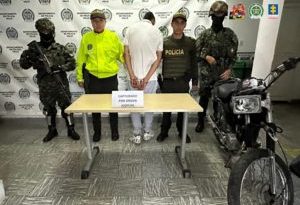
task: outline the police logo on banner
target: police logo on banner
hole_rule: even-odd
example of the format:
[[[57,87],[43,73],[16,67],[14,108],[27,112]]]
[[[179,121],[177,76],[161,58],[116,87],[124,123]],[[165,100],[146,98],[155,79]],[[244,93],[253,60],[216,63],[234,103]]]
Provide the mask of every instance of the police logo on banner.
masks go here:
[[[81,35],[83,35],[88,32],[92,31],[93,30],[89,27],[83,27],[81,30]]]
[[[253,4],[252,4],[249,9],[250,18],[254,19],[258,19],[262,17],[264,12],[263,6],[257,3]]]
[[[6,6],[12,5],[11,4],[11,0],[2,0],[0,1],[1,5]]]
[[[71,42],[67,43],[65,46],[70,52],[75,53],[76,53],[76,51],[77,49],[75,44]]]
[[[145,8],[144,8],[140,10],[139,13],[139,19],[142,20],[147,12],[149,12],[149,10]]]
[[[19,59],[15,59],[11,61],[11,66],[12,64],[13,69],[17,70],[21,69]]]
[[[198,25],[194,30],[194,34],[195,38],[198,38],[201,32],[202,32],[206,29],[205,26],[201,25]]]
[[[64,8],[61,12],[61,17],[63,21],[72,21],[73,19],[73,14],[71,10],[67,8],[65,10]]]
[[[6,73],[0,73],[0,84],[10,84],[11,78],[10,80],[10,76]]]
[[[161,32],[164,38],[168,36],[168,28],[166,26],[163,26],[159,27],[159,29]]]
[[[75,84],[77,83],[76,75],[73,73],[70,74],[68,79],[70,83]]]
[[[103,12],[107,21],[110,21],[112,18],[112,12],[108,9],[102,9],[101,11]]]
[[[12,27],[8,27],[6,30],[6,34],[8,39],[17,39],[18,37],[18,33],[16,29]]]
[[[35,16],[33,11],[29,9],[24,9],[22,12],[22,16],[24,21],[26,22],[30,22],[34,21]]]
[[[90,0],[78,0],[79,4],[84,4],[85,5],[90,4]]]
[[[39,0],[39,3],[43,5],[49,5],[50,4],[50,0]]]
[[[177,12],[182,13],[186,16],[187,20],[188,19],[189,15],[189,10],[185,7],[183,7]]]
[[[132,5],[134,0],[122,0],[122,4],[127,5]]]
[[[168,4],[169,2],[169,0],[158,0],[158,3],[161,4]]]
[[[8,112],[12,112],[16,110],[15,104],[12,102],[5,102],[4,105],[5,110]]]
[[[37,83],[37,74],[34,74],[32,78],[33,81],[36,85]]]
[[[122,36],[125,37],[128,27],[124,27],[122,31]]]
[[[30,93],[28,89],[24,88],[21,88],[19,91],[19,97],[22,99],[26,99],[30,97]]]

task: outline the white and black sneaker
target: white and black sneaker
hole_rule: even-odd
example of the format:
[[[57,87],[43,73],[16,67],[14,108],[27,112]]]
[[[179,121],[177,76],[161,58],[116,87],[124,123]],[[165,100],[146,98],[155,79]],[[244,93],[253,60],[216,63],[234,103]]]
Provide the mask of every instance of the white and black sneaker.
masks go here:
[[[134,143],[137,144],[141,144],[142,136],[140,135],[134,135],[130,137],[129,140]]]
[[[150,132],[145,132],[144,131],[143,140],[147,141],[153,138],[154,136],[153,132],[149,131]]]

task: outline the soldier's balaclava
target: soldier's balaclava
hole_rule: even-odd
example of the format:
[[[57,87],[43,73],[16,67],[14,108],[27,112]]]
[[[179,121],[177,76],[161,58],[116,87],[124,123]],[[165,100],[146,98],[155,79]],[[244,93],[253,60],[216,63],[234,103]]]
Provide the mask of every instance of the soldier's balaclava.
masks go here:
[[[220,31],[223,29],[223,23],[225,16],[220,16],[212,15],[212,28],[215,32],[219,32]]]
[[[54,41],[55,43],[54,36],[55,38],[54,32],[52,32],[47,34],[41,33],[40,34],[40,41],[42,45],[42,46],[48,48]]]
[[[213,17],[212,18],[212,29],[216,32],[218,32],[222,30],[223,28],[223,22],[226,15],[227,17],[228,13],[228,5],[226,2],[222,1],[215,1],[211,6],[211,7],[209,11],[209,16]]]
[[[56,41],[54,40],[55,34],[55,29],[54,25],[50,20],[46,18],[42,18],[42,19],[37,20],[35,26],[39,33],[40,37],[40,41],[43,47],[47,48],[54,42]]]

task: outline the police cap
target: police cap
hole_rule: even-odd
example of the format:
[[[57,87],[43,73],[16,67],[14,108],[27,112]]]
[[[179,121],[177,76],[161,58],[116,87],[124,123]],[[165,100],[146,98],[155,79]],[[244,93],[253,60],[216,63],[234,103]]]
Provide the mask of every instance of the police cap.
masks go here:
[[[106,19],[104,12],[98,9],[96,9],[92,11],[90,17],[91,20],[97,18]]]
[[[185,21],[187,21],[186,15],[182,12],[176,12],[173,16],[172,21],[173,21],[178,18],[180,18],[184,20]]]

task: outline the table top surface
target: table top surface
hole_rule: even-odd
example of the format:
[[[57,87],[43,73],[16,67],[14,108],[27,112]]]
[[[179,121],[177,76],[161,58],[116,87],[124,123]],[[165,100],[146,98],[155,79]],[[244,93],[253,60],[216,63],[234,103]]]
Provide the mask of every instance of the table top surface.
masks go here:
[[[70,105],[65,111],[67,113],[79,113],[102,112],[116,112],[120,113],[141,112],[202,112],[203,110],[199,104],[187,93],[172,93],[168,94],[165,93],[161,94],[144,94],[144,107],[140,108],[116,107],[112,107],[112,94],[85,94],[81,96]]]

